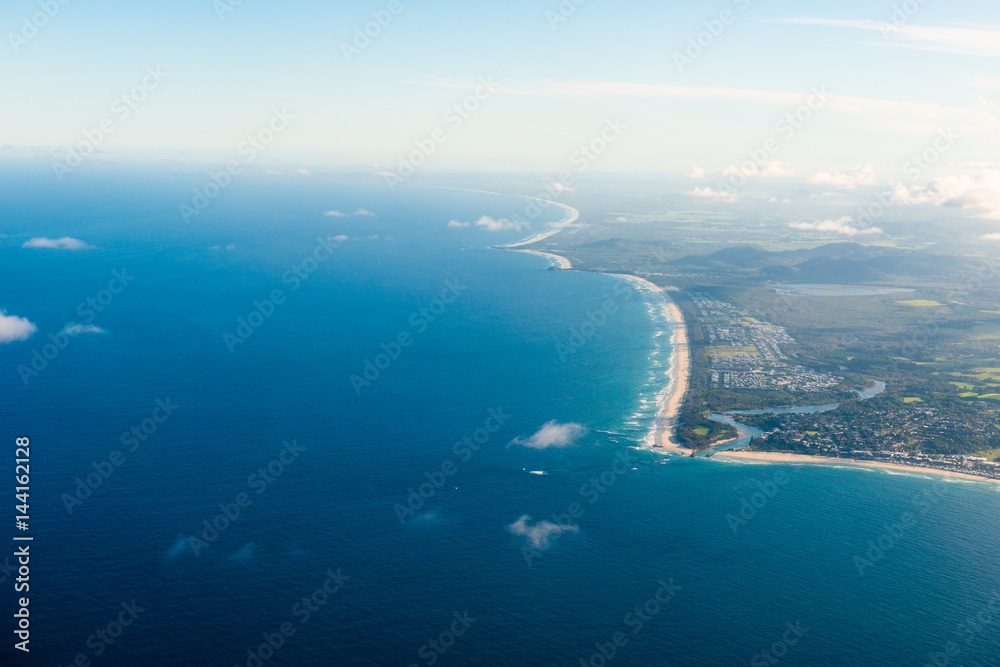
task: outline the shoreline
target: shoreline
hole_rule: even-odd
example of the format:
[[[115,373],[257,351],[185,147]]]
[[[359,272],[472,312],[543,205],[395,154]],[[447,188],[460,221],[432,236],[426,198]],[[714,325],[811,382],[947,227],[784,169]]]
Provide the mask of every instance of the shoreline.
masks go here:
[[[928,474],[962,479],[972,481],[979,481],[1000,484],[1000,479],[992,478],[960,472],[927,467],[898,464],[875,461],[862,461],[851,459],[777,452],[762,452],[739,450],[725,450],[713,454],[712,458],[725,458],[757,463],[800,463],[810,465],[823,465],[830,466],[843,465],[888,470],[912,474]]]
[[[566,204],[527,195],[518,195],[524,198],[536,200],[548,204],[553,204],[562,208],[567,212],[567,216],[558,222],[553,224],[551,228],[544,232],[540,232],[521,241],[500,247],[513,250],[520,248],[522,246],[538,242],[550,237],[562,231],[567,227],[575,222],[580,216],[579,211],[575,208]]]
[[[558,267],[561,270],[568,270],[573,268],[570,260],[560,255],[543,251],[510,247],[502,247],[502,249],[529,254],[546,258],[552,262],[552,266]]]
[[[630,274],[611,274],[635,283],[639,286],[657,293],[663,298],[664,306],[674,326],[670,341],[671,345],[670,372],[670,380],[665,390],[666,400],[656,417],[657,426],[653,434],[653,441],[646,446],[653,451],[661,450],[687,456],[693,455],[693,450],[684,447],[677,441],[676,433],[679,422],[680,411],[688,391],[691,364],[687,328],[682,312],[669,293],[677,289],[658,286],[646,279]]]
[[[557,255],[540,251],[519,250],[520,247],[546,239],[556,234],[575,222],[580,216],[579,211],[570,205],[541,197],[529,195],[513,194],[475,189],[436,185],[422,184],[406,184],[412,187],[416,187],[451,190],[487,194],[497,196],[503,196],[518,197],[538,201],[546,205],[552,204],[563,208],[567,213],[566,217],[556,223],[547,231],[538,233],[523,240],[510,244],[495,247],[501,249],[517,250],[523,252],[529,252],[542,255],[551,258],[560,258],[560,265],[564,259],[566,263],[565,269],[572,268],[568,260]]]
[[[575,222],[580,216],[579,211],[571,206],[550,200],[546,200],[536,197],[525,195],[517,195],[524,198],[536,200],[562,207],[568,213],[563,219],[553,225],[551,229],[531,236],[526,239],[510,244],[495,247],[499,249],[525,253],[546,258],[552,262],[551,266],[556,267],[561,270],[572,270],[572,264],[570,260],[563,256],[540,250],[523,248],[523,246],[539,242],[556,234]]]

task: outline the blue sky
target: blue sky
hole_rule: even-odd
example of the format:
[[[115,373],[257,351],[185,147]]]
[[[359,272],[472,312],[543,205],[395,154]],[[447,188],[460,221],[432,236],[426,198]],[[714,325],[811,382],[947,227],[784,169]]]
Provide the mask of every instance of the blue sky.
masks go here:
[[[428,169],[551,172],[563,168],[578,146],[595,138],[608,119],[620,118],[628,130],[594,165],[594,170],[683,175],[697,165],[711,176],[745,159],[747,153],[775,134],[775,122],[805,102],[811,88],[823,85],[833,98],[779,149],[777,174],[840,173],[868,163],[884,178],[899,176],[905,159],[932,143],[938,128],[954,126],[961,139],[921,179],[946,177],[965,163],[995,160],[1000,96],[1000,5],[984,2],[911,2],[912,14],[893,10],[904,2],[757,2],[749,0],[690,3],[584,1],[553,28],[545,12],[560,12],[557,0],[513,0],[501,3],[399,1],[400,10],[369,45],[347,61],[341,46],[390,2],[270,2],[246,0],[219,15],[220,0],[184,0],[155,4],[105,0],[68,0],[32,38],[11,41],[39,9],[39,1],[10,0],[0,11],[5,43],[0,44],[0,145],[58,154],[111,116],[115,129],[99,147],[110,155],[225,160],[247,136],[265,126],[275,109],[287,109],[296,119],[268,147],[261,162],[393,167],[421,139],[442,127],[448,135],[428,161]],[[152,65],[169,74],[124,120],[111,111],[114,99],[134,88]],[[726,10],[733,18],[696,59],[679,71],[673,57]],[[443,121],[446,111],[472,94],[481,76],[500,84],[458,128]]]

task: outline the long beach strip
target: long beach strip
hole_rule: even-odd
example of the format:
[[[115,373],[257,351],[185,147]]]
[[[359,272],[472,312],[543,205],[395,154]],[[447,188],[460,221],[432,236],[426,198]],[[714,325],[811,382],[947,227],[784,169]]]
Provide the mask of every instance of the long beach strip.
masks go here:
[[[683,447],[678,441],[676,433],[679,422],[680,411],[688,390],[690,367],[690,352],[687,328],[681,310],[669,293],[677,288],[662,288],[643,278],[629,274],[609,274],[635,282],[639,288],[660,295],[663,300],[663,307],[673,325],[671,340],[671,362],[668,371],[670,378],[656,421],[657,427],[653,435],[653,443],[661,449],[689,456],[693,451]],[[572,269],[572,263],[565,257],[552,253],[522,247],[548,238],[574,223],[579,217],[579,210],[565,204],[539,199],[562,207],[567,210],[567,217],[554,225],[551,229],[519,242],[501,247],[505,249],[545,257],[562,269]]]
[[[657,428],[653,436],[653,444],[664,450],[686,455],[692,454],[692,450],[683,447],[676,436],[679,423],[680,411],[688,391],[690,368],[690,351],[687,327],[681,310],[671,296],[671,292],[678,290],[673,287],[661,288],[648,280],[631,274],[612,274],[637,283],[641,288],[659,294],[663,300],[663,306],[673,325],[671,340],[671,362],[668,371],[670,378],[657,419]]]

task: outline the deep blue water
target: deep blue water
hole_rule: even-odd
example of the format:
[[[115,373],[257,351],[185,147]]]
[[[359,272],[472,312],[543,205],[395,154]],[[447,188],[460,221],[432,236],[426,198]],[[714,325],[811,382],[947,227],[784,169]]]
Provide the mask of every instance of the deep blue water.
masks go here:
[[[797,622],[805,631],[780,659],[788,665],[923,665],[950,640],[962,643],[950,664],[997,665],[1000,654],[1000,619],[960,638],[955,628],[984,609],[1000,584],[1000,486],[856,469],[746,464],[662,457],[630,448],[645,436],[667,340],[645,297],[609,275],[548,271],[545,259],[487,248],[527,234],[448,228],[447,222],[509,217],[525,209],[521,198],[407,187],[392,195],[382,187],[315,179],[242,179],[187,225],[176,208],[204,178],[166,168],[82,170],[58,184],[44,166],[4,165],[0,173],[0,308],[37,324],[34,337],[0,346],[2,436],[10,452],[0,463],[13,517],[13,441],[19,434],[31,436],[31,664],[68,665],[79,655],[105,665],[238,665],[285,622],[295,631],[264,665],[428,665],[429,644],[465,613],[475,620],[434,665],[578,665],[621,630],[627,639],[608,665],[749,665]],[[80,333],[25,385],[17,370],[70,321],[84,323],[76,308],[105,289],[116,270],[135,277],[92,321],[106,333]],[[557,537],[528,565],[524,538],[507,530],[521,515],[555,521],[579,502],[578,530]],[[579,423],[589,430],[574,447],[540,450],[506,444],[551,420]],[[285,299],[231,354],[223,337],[277,288]],[[358,395],[349,380],[404,331],[413,341]],[[556,348],[609,298],[617,308],[605,325],[563,361]],[[188,539],[243,494],[252,502],[196,554]],[[66,497],[117,450],[124,460],[91,496],[67,510]],[[855,560],[907,511],[916,517],[862,576]],[[348,235],[296,288],[286,272],[314,253],[316,238]],[[403,522],[395,506],[444,467],[454,474]],[[492,409],[504,413],[503,425],[466,461],[452,444],[483,427]],[[157,398],[179,406],[130,452],[120,436],[154,415]],[[21,248],[32,236],[79,238],[96,247],[83,252]],[[133,601],[144,611],[108,646],[91,641]],[[654,597],[664,579],[676,593],[636,631],[634,609]],[[304,616],[298,602],[339,571],[342,586]],[[418,309],[432,307],[449,280],[460,294],[430,321]],[[15,657],[8,613],[0,657]],[[739,522],[742,502],[764,499],[756,514]],[[10,579],[0,585],[4,609],[14,610]],[[622,452],[633,458],[627,469],[609,472]],[[323,214],[370,209],[376,217]],[[286,441],[298,449],[276,465]],[[544,220],[562,217],[554,206]]]

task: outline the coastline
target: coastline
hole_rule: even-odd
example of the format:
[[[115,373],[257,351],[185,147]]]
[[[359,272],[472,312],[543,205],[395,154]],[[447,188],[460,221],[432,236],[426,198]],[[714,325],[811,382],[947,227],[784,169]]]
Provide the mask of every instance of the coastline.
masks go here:
[[[572,265],[569,259],[555,254],[537,250],[525,249],[510,247],[505,247],[505,249],[517,252],[525,253],[543,257],[548,259],[552,262],[552,266],[555,266],[562,270],[572,269]]]
[[[683,447],[677,439],[676,435],[681,409],[688,390],[690,370],[690,353],[687,328],[682,312],[669,293],[677,288],[662,288],[643,278],[629,274],[610,274],[632,281],[642,288],[658,293],[663,299],[664,306],[674,326],[671,341],[670,380],[665,390],[666,399],[663,403],[656,419],[658,425],[653,435],[651,449],[671,452],[687,456],[693,454],[693,450]]]
[[[411,187],[416,187],[451,190],[486,194],[498,196],[507,196],[518,197],[538,201],[547,205],[551,204],[563,208],[567,213],[566,217],[556,223],[547,231],[538,233],[523,240],[510,244],[496,247],[502,249],[517,250],[523,252],[545,256],[551,259],[559,258],[560,268],[568,269],[572,267],[568,260],[557,255],[540,251],[518,250],[522,246],[537,242],[553,236],[579,219],[580,215],[579,211],[570,205],[558,202],[552,199],[528,195],[519,195],[475,189],[435,185],[415,184],[407,184]],[[561,267],[563,260],[567,264]]]
[[[572,269],[572,263],[566,257],[536,249],[528,249],[521,247],[535,243],[550,237],[558,233],[578,219],[580,215],[578,210],[566,204],[527,195],[520,195],[521,197],[559,206],[563,208],[567,213],[566,217],[553,225],[551,229],[536,234],[518,242],[496,247],[500,249],[525,253],[546,258],[552,262],[551,266],[564,270]]]
[[[811,465],[822,465],[833,466],[842,465],[889,470],[912,474],[928,474],[949,477],[971,481],[981,481],[1000,484],[1000,479],[993,478],[934,468],[898,464],[875,461],[862,461],[850,459],[776,452],[754,452],[742,450],[730,451],[715,452],[711,458],[725,458],[757,463],[799,463]]]
[[[522,197],[539,201],[548,204],[553,204],[562,208],[567,211],[567,216],[563,219],[556,223],[547,231],[538,233],[524,240],[515,243],[502,246],[502,248],[514,250],[526,245],[538,242],[554,235],[558,233],[568,226],[574,223],[580,216],[579,211],[573,207],[566,204],[527,195],[520,195]]]

